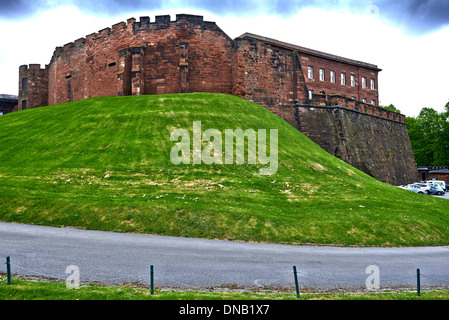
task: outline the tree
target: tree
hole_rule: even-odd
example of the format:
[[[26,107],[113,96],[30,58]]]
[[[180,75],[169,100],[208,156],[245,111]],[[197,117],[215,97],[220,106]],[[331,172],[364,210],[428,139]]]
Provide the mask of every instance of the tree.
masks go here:
[[[449,101],[445,106],[445,111],[440,114],[440,118],[439,120],[441,128],[440,133],[437,140],[437,147],[435,157],[435,165],[445,166],[449,166]]]
[[[398,113],[400,113],[402,112],[398,109],[392,104],[391,104],[387,106],[378,106],[380,107],[387,110]]]
[[[429,160],[426,156],[424,151],[425,145],[425,140],[423,135],[419,124],[419,120],[415,117],[406,117],[407,128],[414,156],[416,164],[419,166],[425,166],[429,164]]]
[[[406,121],[409,135],[416,163],[420,166],[445,166],[449,165],[449,103],[447,103],[444,112],[440,113],[431,108],[423,108],[417,117],[406,117]]]

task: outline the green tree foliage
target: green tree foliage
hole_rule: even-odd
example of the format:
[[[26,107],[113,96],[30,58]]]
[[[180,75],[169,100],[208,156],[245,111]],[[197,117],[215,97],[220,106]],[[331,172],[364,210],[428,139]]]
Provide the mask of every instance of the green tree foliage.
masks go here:
[[[418,166],[449,166],[449,102],[445,105],[445,110],[441,113],[431,108],[423,108],[417,117],[406,117],[406,121],[409,135],[416,162]]]
[[[398,113],[400,113],[402,112],[398,109],[392,104],[391,104],[387,106],[378,106],[384,109]]]

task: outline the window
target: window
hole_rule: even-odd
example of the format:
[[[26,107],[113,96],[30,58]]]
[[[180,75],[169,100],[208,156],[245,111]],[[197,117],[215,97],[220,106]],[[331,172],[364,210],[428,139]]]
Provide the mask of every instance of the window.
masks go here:
[[[367,101],[366,98],[363,98],[362,101],[364,103],[368,102]]]
[[[356,97],[352,96],[352,98],[351,96],[352,100],[356,100]]]
[[[330,79],[331,83],[335,83],[335,71],[330,71]]]
[[[22,100],[22,110],[25,110],[27,107],[27,100]]]
[[[325,70],[322,68],[320,68],[319,71],[319,77],[320,81],[325,81]]]
[[[313,90],[309,90],[308,92],[308,96],[309,100],[312,100],[313,99],[313,95],[314,91]]]
[[[313,79],[313,68],[312,66],[308,66],[308,79]]]
[[[355,75],[351,75],[350,79],[351,77],[351,86],[354,87],[355,87]]]
[[[345,73],[341,73],[341,84],[344,85],[346,84]]]
[[[375,106],[376,105],[376,101],[375,100],[371,100],[371,104]]]
[[[373,79],[371,79],[371,90],[375,90],[375,80]]]
[[[362,77],[362,88],[365,89],[366,87],[366,77]]]
[[[22,78],[22,90],[25,91],[27,90],[27,78]]]

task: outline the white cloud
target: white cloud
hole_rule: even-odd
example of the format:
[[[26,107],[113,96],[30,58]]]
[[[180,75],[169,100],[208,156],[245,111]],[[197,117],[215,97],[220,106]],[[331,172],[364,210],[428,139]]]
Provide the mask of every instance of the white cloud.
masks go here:
[[[0,67],[2,71],[2,75],[0,79],[0,93],[17,94],[18,86],[18,71],[20,65],[38,63],[43,67],[49,63],[54,50],[57,46],[61,46],[102,28],[116,19],[98,19],[97,17],[84,15],[76,7],[60,7],[60,8],[45,12],[33,19],[25,21],[9,22],[0,22],[0,29],[8,32],[2,32],[2,52],[3,58],[0,62]]]
[[[420,37],[411,37],[382,20],[382,16],[370,15],[368,10],[363,14],[352,14],[346,9],[330,11],[322,9],[304,9],[288,19],[269,14],[240,18],[228,16],[222,17],[205,12],[187,9],[178,9],[155,12],[136,12],[135,19],[148,14],[153,20],[155,15],[170,14],[174,20],[176,14],[183,13],[203,15],[205,20],[214,21],[232,38],[248,32],[354,59],[376,64],[382,69],[379,78],[380,103],[384,105],[393,104],[405,114],[412,116],[417,115],[422,107],[432,107],[441,112],[449,97],[444,76],[449,74],[449,66],[444,50],[445,41],[449,38],[449,28]],[[75,7],[62,7],[44,13],[34,19],[23,22],[0,22],[0,30],[11,30],[2,34],[2,46],[0,64],[2,75],[0,79],[0,93],[17,94],[18,82],[18,67],[23,64],[38,63],[42,65],[48,64],[55,48],[131,17],[99,18],[95,16],[83,14]]]

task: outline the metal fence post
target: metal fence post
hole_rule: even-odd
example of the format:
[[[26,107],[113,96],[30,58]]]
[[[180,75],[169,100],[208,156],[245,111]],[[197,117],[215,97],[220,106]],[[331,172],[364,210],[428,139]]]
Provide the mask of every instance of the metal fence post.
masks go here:
[[[154,267],[152,264],[150,267],[150,293],[153,294],[154,294]]]
[[[296,266],[293,266],[293,270],[295,282],[296,292],[297,298],[301,297],[300,296],[299,289],[299,285],[298,281],[297,274]]]
[[[418,267],[417,272],[417,295],[420,296],[421,287],[420,278],[420,270]]]
[[[10,258],[8,255],[6,258],[7,277],[7,284],[10,285],[11,283],[11,273]]]

